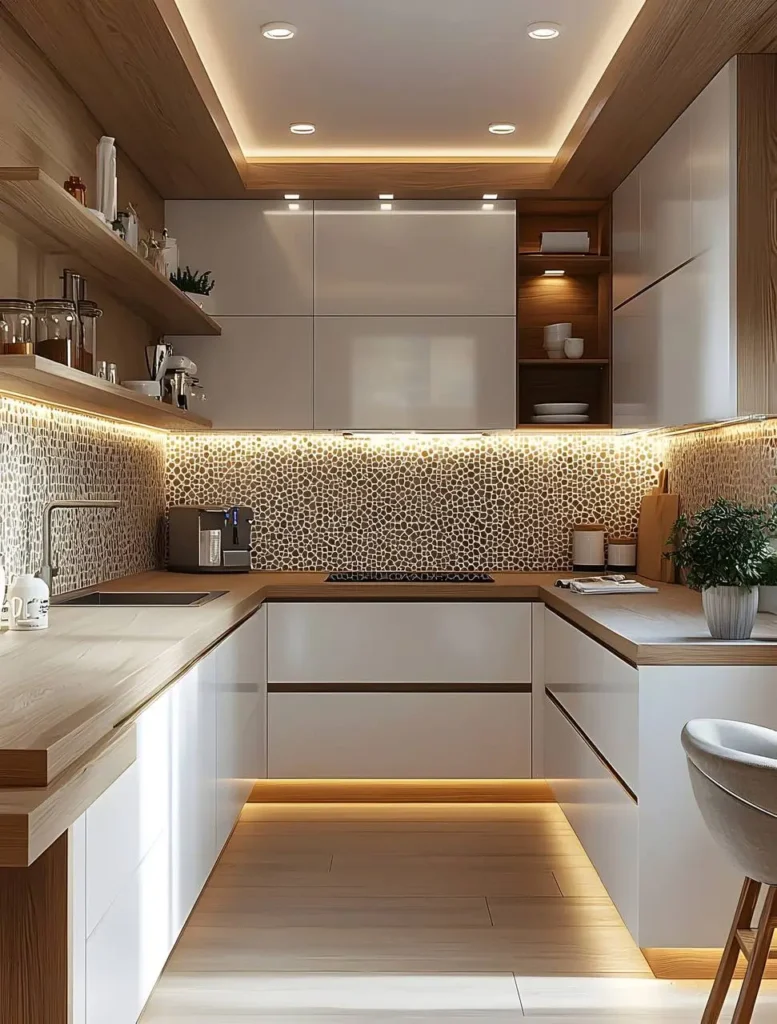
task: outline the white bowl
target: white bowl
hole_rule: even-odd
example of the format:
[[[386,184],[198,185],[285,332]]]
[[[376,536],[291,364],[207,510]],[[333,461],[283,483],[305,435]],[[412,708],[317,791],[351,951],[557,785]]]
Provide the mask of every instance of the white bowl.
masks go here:
[[[589,422],[589,415],[577,415],[567,414],[565,415],[536,415],[532,417],[532,423],[545,423],[549,424],[556,423],[566,423],[573,424]]]
[[[558,323],[544,326],[544,337],[546,342],[551,339],[563,341],[572,334],[572,323]]]
[[[589,403],[540,403],[534,405],[533,410],[536,415],[576,415],[588,413],[589,408]]]

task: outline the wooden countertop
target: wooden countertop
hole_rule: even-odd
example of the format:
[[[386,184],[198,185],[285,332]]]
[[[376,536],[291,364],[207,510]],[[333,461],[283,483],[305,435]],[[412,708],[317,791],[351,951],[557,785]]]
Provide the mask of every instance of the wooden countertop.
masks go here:
[[[593,597],[574,595],[553,586],[558,573],[495,573],[495,584],[325,584],[325,573],[260,573],[206,576],[151,572],[101,585],[104,590],[225,590],[226,595],[201,607],[123,608],[53,605],[50,629],[36,633],[1,633],[0,642],[0,785],[30,792],[36,811],[67,775],[105,745],[137,711],[267,599],[306,600],[409,600],[539,600],[635,665],[777,665],[777,616],[759,615],[753,639],[745,642],[714,642],[707,633],[699,595],[677,586],[661,585],[658,594]],[[0,790],[0,816],[23,813],[24,795]]]

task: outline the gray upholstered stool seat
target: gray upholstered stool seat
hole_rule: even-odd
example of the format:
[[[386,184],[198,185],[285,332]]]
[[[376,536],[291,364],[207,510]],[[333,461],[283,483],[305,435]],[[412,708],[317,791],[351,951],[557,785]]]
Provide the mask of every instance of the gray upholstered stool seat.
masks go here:
[[[681,733],[694,793],[705,822],[711,833],[746,876],[732,927],[701,1024],[713,1024],[717,1021],[731,981],[740,950],[748,957],[748,968],[731,1024],[747,1024],[751,1019],[777,920],[777,732],[745,723],[709,719],[690,721]],[[760,892],[763,885],[768,887],[757,931],[752,931],[753,917]]]

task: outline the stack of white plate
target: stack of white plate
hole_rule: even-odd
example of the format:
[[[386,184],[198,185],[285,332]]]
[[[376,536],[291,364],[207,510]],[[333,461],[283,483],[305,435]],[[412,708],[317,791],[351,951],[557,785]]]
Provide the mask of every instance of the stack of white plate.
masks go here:
[[[541,403],[534,405],[534,414],[532,418],[532,423],[559,424],[564,423],[568,424],[585,423],[589,422],[588,411],[590,406],[586,403]]]

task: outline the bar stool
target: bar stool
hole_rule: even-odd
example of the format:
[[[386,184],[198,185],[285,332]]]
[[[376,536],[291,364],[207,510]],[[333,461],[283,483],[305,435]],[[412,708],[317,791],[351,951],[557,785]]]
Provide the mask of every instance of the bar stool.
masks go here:
[[[716,1024],[732,980],[740,950],[745,955],[748,965],[731,1024],[749,1024],[770,951],[772,937],[777,925],[777,732],[755,725],[724,720],[701,719],[688,722],[681,733],[694,794],[705,823],[713,836],[743,871],[745,879],[731,928],[701,1024]],[[766,893],[757,928],[752,929],[757,901],[764,885]]]

